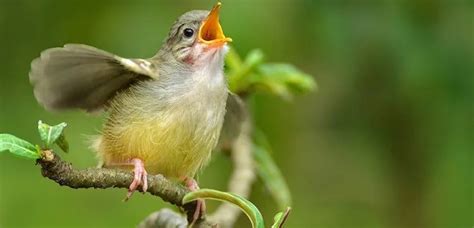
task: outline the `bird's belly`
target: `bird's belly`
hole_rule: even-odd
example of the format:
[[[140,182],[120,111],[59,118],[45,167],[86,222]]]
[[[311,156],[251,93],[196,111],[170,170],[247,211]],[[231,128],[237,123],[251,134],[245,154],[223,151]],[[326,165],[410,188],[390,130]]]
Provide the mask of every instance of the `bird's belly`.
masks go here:
[[[217,142],[222,124],[223,116],[223,112],[216,110],[207,110],[203,112],[192,111],[192,108],[187,107],[180,111],[175,110],[170,114],[165,112],[156,114],[153,118],[144,118],[136,119],[125,126],[110,125],[105,130],[99,150],[103,158],[105,165],[111,165],[124,163],[134,158],[138,158],[143,161],[147,170],[151,174],[162,174],[168,177],[179,178],[187,176],[193,177],[199,169],[209,160],[211,152]]]

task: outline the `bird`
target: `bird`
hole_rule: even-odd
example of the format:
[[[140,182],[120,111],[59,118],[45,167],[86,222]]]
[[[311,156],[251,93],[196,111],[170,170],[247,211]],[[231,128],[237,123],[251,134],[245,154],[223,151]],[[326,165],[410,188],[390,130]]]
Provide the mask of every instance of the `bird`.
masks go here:
[[[238,97],[229,92],[224,73],[224,58],[228,50],[228,43],[232,42],[231,38],[224,35],[219,19],[221,5],[219,1],[210,11],[195,10],[184,13],[173,24],[159,51],[152,57],[147,59],[125,58],[94,47],[82,44],[67,44],[63,46],[44,50],[39,57],[32,61],[29,76],[36,100],[47,110],[53,111],[72,109],[81,109],[91,113],[103,111],[107,113],[102,129],[93,144],[103,167],[127,169],[133,171],[134,177],[128,190],[126,200],[140,187],[145,193],[148,187],[147,174],[161,174],[168,178],[182,181],[191,191],[200,188],[195,180],[196,174],[210,161],[211,151],[217,146],[226,114],[226,104]],[[199,202],[193,219],[198,218],[205,209],[204,202]]]

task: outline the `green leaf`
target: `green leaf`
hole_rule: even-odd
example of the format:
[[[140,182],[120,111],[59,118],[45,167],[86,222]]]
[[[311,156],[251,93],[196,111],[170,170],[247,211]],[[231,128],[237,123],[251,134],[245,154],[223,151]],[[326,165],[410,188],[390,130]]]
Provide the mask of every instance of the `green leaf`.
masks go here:
[[[282,228],[284,224],[288,217],[291,210],[290,206],[289,208],[288,206],[285,211],[277,213],[274,217],[274,224],[270,227],[273,228]]]
[[[303,94],[311,91],[316,88],[316,84],[313,78],[309,75],[299,70],[291,64],[271,63],[260,65],[257,71],[250,80],[252,85],[256,90],[261,91],[287,99],[291,99],[295,94]]]
[[[0,152],[7,151],[18,156],[30,159],[36,159],[40,158],[40,154],[36,147],[32,144],[24,140],[12,135],[8,134],[0,134]]]
[[[259,49],[255,49],[251,51],[250,51],[246,58],[245,59],[245,64],[250,68],[255,67],[259,65],[263,62],[264,58],[264,56],[263,52]]]
[[[291,64],[281,63],[264,63],[264,55],[262,51],[258,49],[255,49],[249,52],[249,53],[243,61],[234,49],[232,47],[227,54],[226,63],[226,74],[228,77],[228,83],[230,91],[237,94],[247,94],[251,92],[263,92],[280,97],[284,99],[290,99],[295,95],[306,93],[316,89],[316,82],[311,76],[301,71]]]
[[[50,149],[55,142],[64,152],[68,152],[69,146],[65,138],[64,133],[64,128],[68,125],[64,122],[54,126],[51,126],[45,123],[44,123],[40,120],[38,123],[38,129],[41,139],[45,145],[46,149]]]
[[[56,141],[56,145],[62,149],[65,153],[68,153],[69,151],[69,144],[65,137],[64,133],[62,133]]]
[[[263,133],[259,131],[255,131],[254,156],[256,168],[257,173],[268,190],[276,202],[280,210],[284,210],[286,207],[291,206],[291,195],[287,184],[284,178],[279,169],[270,155],[271,149]]]
[[[250,220],[253,228],[264,228],[264,223],[263,218],[260,212],[256,206],[246,199],[242,197],[235,194],[209,189],[202,189],[195,191],[191,192],[185,195],[182,203],[185,204],[198,199],[211,199],[230,203],[235,205],[239,207],[247,216]]]
[[[254,49],[248,54],[243,63],[235,61],[229,66],[233,66],[229,75],[228,76],[228,81],[230,90],[235,93],[243,92],[248,90],[249,84],[249,76],[257,69],[259,65],[263,63],[264,55],[262,51],[258,49]],[[237,67],[237,63],[240,63],[240,66]],[[236,54],[234,51],[232,54]],[[231,58],[235,60],[235,57]]]

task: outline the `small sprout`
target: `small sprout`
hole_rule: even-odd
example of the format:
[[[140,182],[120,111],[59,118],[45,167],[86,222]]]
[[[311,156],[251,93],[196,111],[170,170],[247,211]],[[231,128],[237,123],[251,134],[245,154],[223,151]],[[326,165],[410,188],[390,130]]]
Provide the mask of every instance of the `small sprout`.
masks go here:
[[[69,149],[69,145],[65,138],[64,131],[65,127],[68,125],[64,122],[54,126],[51,126],[45,123],[44,123],[40,120],[38,123],[38,129],[40,137],[44,144],[45,148],[46,149],[50,149],[54,145],[52,144],[57,144],[63,151],[67,153]]]

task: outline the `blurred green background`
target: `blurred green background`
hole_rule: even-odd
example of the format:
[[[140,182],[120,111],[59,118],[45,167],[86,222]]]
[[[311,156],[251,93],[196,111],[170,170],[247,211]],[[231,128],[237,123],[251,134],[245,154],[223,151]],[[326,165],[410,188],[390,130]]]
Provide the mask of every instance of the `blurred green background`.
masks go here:
[[[474,78],[474,1],[450,0],[439,1],[419,0],[356,1],[328,0],[224,0],[221,19],[226,34],[233,38],[237,51],[243,55],[253,48],[261,48],[266,54],[268,61],[290,62],[314,76],[320,86],[317,92],[285,102],[273,97],[258,95],[251,98],[255,124],[266,133],[274,149],[274,157],[287,179],[294,198],[293,210],[287,227],[473,227],[473,223]],[[37,143],[36,123],[40,119],[52,124],[64,121],[70,123],[67,132],[72,152],[62,157],[78,167],[90,167],[96,164],[94,153],[87,148],[86,138],[100,130],[103,117],[88,115],[78,111],[62,113],[47,113],[36,103],[27,77],[30,63],[44,49],[69,43],[85,43],[128,57],[150,57],[158,50],[172,23],[183,12],[193,9],[210,9],[215,0],[175,0],[106,1],[90,0],[0,0],[0,132],[7,132]],[[31,162],[3,153],[0,157],[0,227],[132,227],[151,212],[168,205],[155,197],[137,194],[127,203],[122,203],[126,190],[71,190],[41,177],[38,167]],[[225,190],[231,167],[227,158],[217,155],[201,177],[201,186]],[[251,199],[262,210],[268,224],[277,207],[260,182],[254,185]],[[246,227],[250,224],[242,215],[236,227]]]

